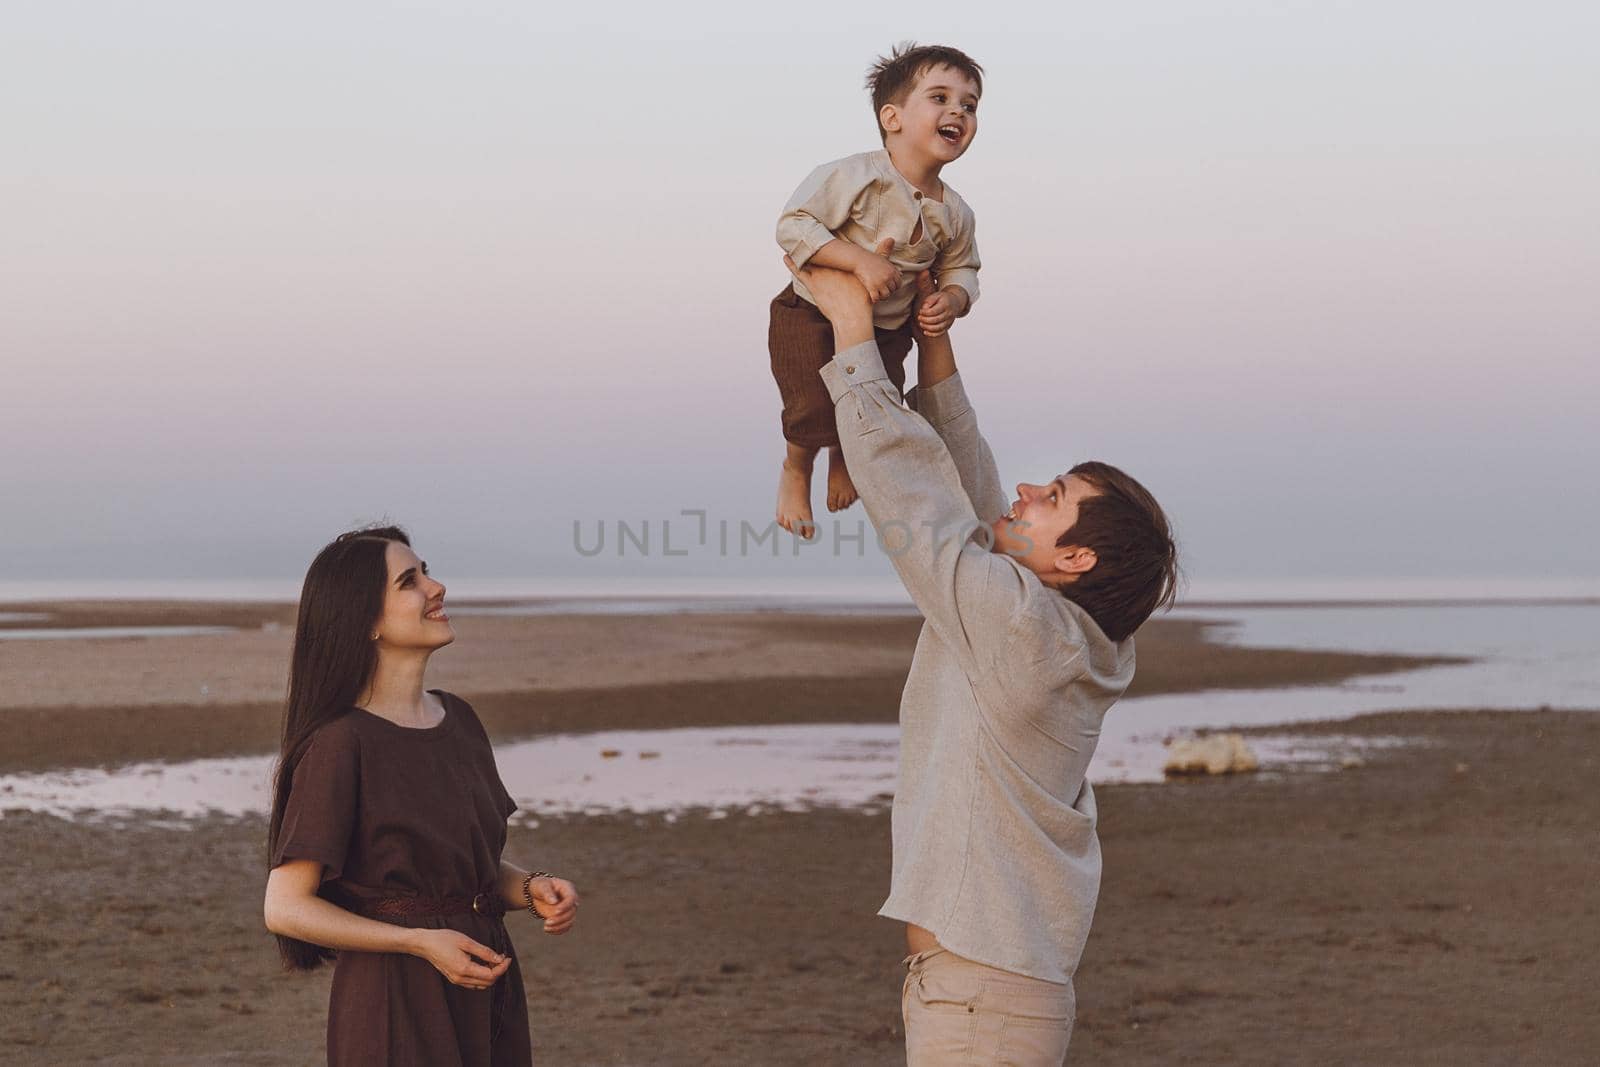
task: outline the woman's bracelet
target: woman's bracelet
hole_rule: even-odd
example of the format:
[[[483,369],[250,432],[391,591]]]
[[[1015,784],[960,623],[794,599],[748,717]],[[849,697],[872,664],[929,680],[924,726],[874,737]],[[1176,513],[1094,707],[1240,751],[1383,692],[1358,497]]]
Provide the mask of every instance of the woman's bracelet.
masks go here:
[[[526,909],[537,917],[539,915],[534,906],[534,899],[531,893],[531,881],[537,878],[546,878],[553,877],[548,872],[537,871],[526,874],[523,883],[523,893],[526,903]]]

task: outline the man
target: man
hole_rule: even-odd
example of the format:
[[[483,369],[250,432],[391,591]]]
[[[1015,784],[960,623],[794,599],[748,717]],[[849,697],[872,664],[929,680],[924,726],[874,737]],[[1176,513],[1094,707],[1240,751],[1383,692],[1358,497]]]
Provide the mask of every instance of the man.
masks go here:
[[[842,449],[865,508],[924,622],[902,699],[899,784],[894,805],[892,891],[879,913],[907,923],[908,971],[902,997],[908,1064],[1061,1064],[1076,1014],[1072,981],[1093,919],[1101,868],[1094,795],[1086,776],[1104,714],[1133,679],[1133,631],[1175,595],[1176,554],[1166,519],[1153,498],[1133,478],[1103,463],[1080,464],[1046,484],[1021,484],[1010,502],[961,384],[949,335],[919,337],[919,382],[902,407],[876,350],[869,295],[849,273],[808,266],[796,272],[833,326],[836,356],[821,372],[834,404]]]

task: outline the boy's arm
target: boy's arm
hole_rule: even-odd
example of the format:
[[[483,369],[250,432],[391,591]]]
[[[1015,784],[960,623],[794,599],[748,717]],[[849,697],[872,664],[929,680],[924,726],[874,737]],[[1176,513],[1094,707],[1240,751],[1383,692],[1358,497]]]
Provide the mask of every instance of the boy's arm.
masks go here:
[[[901,287],[903,277],[899,269],[882,254],[872,252],[838,237],[832,232],[844,224],[856,209],[857,203],[869,193],[877,177],[856,156],[817,168],[793,194],[777,224],[777,241],[799,269],[809,264],[847,271],[857,276],[874,302],[885,298]]]
[[[876,251],[870,252],[849,241],[837,238],[822,246],[812,257],[811,264],[845,271],[854,275],[866,289],[869,299],[874,303],[891,295],[903,285],[905,280],[900,268],[887,258],[895,243],[891,236],[880,240]]]
[[[809,260],[812,265],[842,270],[855,274],[874,260],[882,258],[871,253],[849,241],[834,237],[815,251]]]
[[[958,317],[966,314],[979,295],[978,274],[981,264],[975,242],[975,216],[963,201],[954,214],[952,240],[940,253],[934,268],[940,290],[944,291],[953,286],[961,288],[965,301],[957,310]]]
[[[855,246],[837,239],[834,232],[848,219],[857,200],[872,185],[873,175],[862,167],[850,165],[852,161],[847,159],[817,167],[797,188],[785,206],[778,220],[776,231],[777,242],[800,269],[832,242],[846,248],[830,248],[826,260],[819,260],[817,264],[854,271],[859,263],[840,260],[851,255],[848,249]]]

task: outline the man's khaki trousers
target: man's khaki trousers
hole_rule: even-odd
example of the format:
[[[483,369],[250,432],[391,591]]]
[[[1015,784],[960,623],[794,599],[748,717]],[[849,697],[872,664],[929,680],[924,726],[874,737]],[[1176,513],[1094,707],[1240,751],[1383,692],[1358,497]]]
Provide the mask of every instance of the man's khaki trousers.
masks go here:
[[[1075,1013],[1075,995],[1071,984],[1058,984],[1000,970],[960,957],[940,947],[905,958],[908,971],[902,995],[908,1067],[951,1067],[964,1064],[1003,1067],[1060,1067],[1065,1061]]]

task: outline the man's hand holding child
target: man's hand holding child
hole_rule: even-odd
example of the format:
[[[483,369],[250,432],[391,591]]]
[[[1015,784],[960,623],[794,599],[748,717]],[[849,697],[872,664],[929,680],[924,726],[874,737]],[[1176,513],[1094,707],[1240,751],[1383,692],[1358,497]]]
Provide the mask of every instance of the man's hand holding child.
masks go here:
[[[875,252],[867,252],[861,248],[853,273],[867,291],[870,300],[875,304],[896,292],[902,284],[902,274],[900,268],[893,264],[887,257],[894,244],[893,238],[884,238],[879,244]]]

